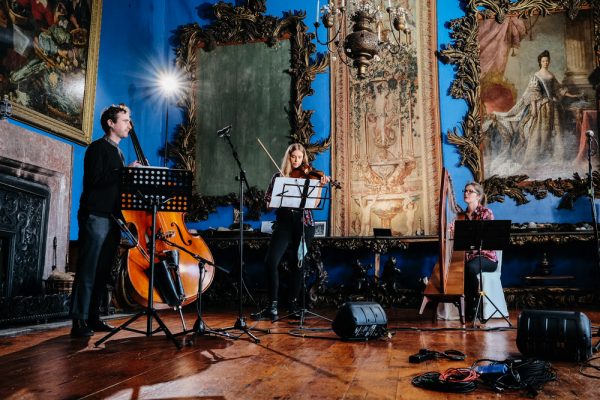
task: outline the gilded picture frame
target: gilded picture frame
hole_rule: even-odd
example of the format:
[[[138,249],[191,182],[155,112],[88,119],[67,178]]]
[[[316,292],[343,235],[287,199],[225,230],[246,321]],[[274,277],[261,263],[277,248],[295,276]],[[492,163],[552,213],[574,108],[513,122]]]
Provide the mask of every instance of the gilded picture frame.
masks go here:
[[[173,141],[168,148],[168,156],[178,168],[188,169],[199,175],[198,168],[204,168],[197,159],[199,153],[198,149],[208,141],[219,139],[219,146],[227,150],[227,144],[212,131],[201,131],[201,119],[209,117],[199,112],[198,95],[200,58],[212,57],[217,47],[250,44],[262,44],[268,47],[276,47],[281,40],[289,41],[290,55],[290,65],[285,71],[291,84],[291,95],[288,103],[276,106],[285,109],[289,125],[284,132],[279,132],[278,142],[303,144],[311,158],[330,147],[330,138],[314,141],[314,130],[310,119],[314,110],[304,110],[302,103],[305,97],[313,94],[311,84],[317,74],[327,70],[328,57],[317,57],[313,34],[307,33],[308,27],[304,24],[305,12],[299,11],[287,13],[281,18],[265,15],[266,7],[264,0],[251,0],[243,7],[220,2],[212,6],[215,19],[209,26],[201,27],[195,23],[181,26],[176,33],[177,55],[176,64],[188,82],[179,103],[184,115],[184,121],[178,128]],[[239,205],[239,196],[233,192],[208,195],[201,192],[195,175],[194,197],[187,218],[194,221],[203,220],[219,206]],[[248,211],[245,216],[249,219],[258,219],[265,208],[263,196],[268,182],[249,182],[250,188],[245,193],[244,198]],[[242,126],[236,126],[236,135],[244,135],[246,141],[252,145],[255,153],[270,162],[257,143],[256,137],[265,133],[251,131]],[[234,161],[230,154],[225,154],[230,163]],[[240,94],[239,99],[243,103],[244,96]]]
[[[524,0],[513,2],[494,0],[480,0],[461,4],[466,16],[448,22],[452,43],[442,46],[438,54],[442,61],[456,66],[456,77],[449,89],[450,96],[467,101],[468,110],[460,126],[447,132],[447,141],[457,146],[461,164],[471,170],[475,179],[483,184],[490,201],[504,201],[507,196],[520,205],[528,202],[527,194],[539,200],[550,194],[561,197],[559,208],[571,208],[575,199],[586,194],[586,177],[583,168],[570,168],[571,161],[581,157],[581,126],[583,112],[597,112],[595,105],[597,85],[590,78],[599,67],[599,55],[598,51],[600,18],[599,6],[590,1],[567,2],[558,0]],[[561,160],[560,166],[544,169],[558,147],[559,139],[536,142],[535,158],[527,145],[539,131],[531,128],[532,115],[537,118],[533,104],[546,104],[545,114],[563,116],[554,120],[563,125],[565,144],[555,159]],[[549,101],[557,107],[548,108],[548,101],[533,91],[536,82],[543,87],[538,78],[543,53],[556,68],[548,77],[553,77],[557,96]],[[520,169],[498,168],[501,151],[510,154],[505,165],[523,163]],[[507,61],[516,65],[522,75],[508,71]],[[502,106],[497,99],[502,91],[510,99]],[[489,47],[489,36],[505,40]],[[509,25],[507,32],[516,38],[507,41],[506,34],[501,28]],[[600,177],[596,171],[593,176],[595,183],[600,183]],[[558,129],[554,128],[548,135],[556,133]],[[540,152],[547,152],[549,157],[542,156]],[[525,48],[525,54],[520,54],[521,47]],[[491,65],[505,62],[501,67]],[[561,29],[555,29],[557,24],[562,24]],[[536,43],[536,38],[545,37]],[[515,63],[518,58],[521,64]]]
[[[0,3],[0,95],[7,96],[12,108],[12,118],[74,142],[86,145],[91,142],[98,59],[102,4],[102,0],[66,0],[48,4],[7,0]]]

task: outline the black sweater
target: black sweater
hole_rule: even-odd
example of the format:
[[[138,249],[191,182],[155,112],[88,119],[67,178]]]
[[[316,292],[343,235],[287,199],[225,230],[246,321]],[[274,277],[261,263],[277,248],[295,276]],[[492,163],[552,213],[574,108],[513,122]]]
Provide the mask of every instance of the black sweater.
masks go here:
[[[91,143],[85,152],[84,163],[84,167],[83,190],[80,201],[80,207],[82,211],[97,215],[106,216],[113,214],[120,215],[119,183],[119,170],[124,166],[118,148],[113,145],[103,138],[101,138]]]

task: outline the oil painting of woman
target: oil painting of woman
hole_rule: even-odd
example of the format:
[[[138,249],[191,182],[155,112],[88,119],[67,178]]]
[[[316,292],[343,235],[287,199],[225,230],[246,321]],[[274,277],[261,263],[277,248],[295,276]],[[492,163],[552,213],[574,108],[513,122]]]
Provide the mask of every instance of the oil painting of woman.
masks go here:
[[[549,69],[551,58],[548,50],[544,50],[537,58],[539,69],[531,76],[528,85],[523,94],[512,108],[506,112],[493,112],[484,123],[483,128],[493,141],[502,143],[492,161],[490,168],[494,172],[508,175],[516,173],[529,173],[538,166],[543,165],[545,174],[561,170],[573,160],[567,150],[573,148],[571,141],[574,139],[571,134],[572,130],[567,127],[569,116],[564,102],[570,98],[579,98],[581,94],[572,94],[563,86]]]

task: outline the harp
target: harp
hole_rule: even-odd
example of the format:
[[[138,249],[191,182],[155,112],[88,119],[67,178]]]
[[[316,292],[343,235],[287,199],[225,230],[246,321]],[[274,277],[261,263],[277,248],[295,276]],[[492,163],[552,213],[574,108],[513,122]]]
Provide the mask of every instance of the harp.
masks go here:
[[[457,204],[452,185],[452,181],[445,167],[442,172],[442,177],[439,202],[439,224],[438,228],[439,236],[439,259],[427,284],[419,313],[422,314],[427,304],[431,301],[435,306],[439,303],[452,303],[458,306],[461,321],[464,325],[464,267],[465,251],[453,251],[454,239],[454,220],[463,218],[462,210]],[[433,315],[436,316],[436,310]]]

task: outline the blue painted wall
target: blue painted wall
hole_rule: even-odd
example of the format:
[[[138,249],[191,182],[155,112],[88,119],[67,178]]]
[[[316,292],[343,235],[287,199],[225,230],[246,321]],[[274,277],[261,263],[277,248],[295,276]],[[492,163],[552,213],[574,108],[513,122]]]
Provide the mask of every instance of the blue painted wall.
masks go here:
[[[110,104],[124,102],[131,107],[136,130],[142,147],[152,165],[162,165],[163,161],[158,153],[164,142],[167,129],[171,136],[181,119],[180,111],[172,104],[169,108],[169,125],[165,128],[165,112],[167,105],[162,97],[156,93],[154,78],[160,71],[174,66],[174,51],[169,42],[178,26],[194,22],[205,25],[211,22],[207,18],[213,0],[201,2],[194,0],[104,0],[94,122],[94,140],[102,136],[99,119],[102,110]],[[511,219],[516,222],[578,222],[591,220],[589,202],[584,199],[577,201],[575,210],[557,210],[558,198],[550,196],[546,199],[517,207],[510,198],[504,203],[495,203],[491,205],[497,219]],[[316,133],[315,139],[330,136],[330,94],[328,73],[322,73],[313,83],[314,95],[305,99],[304,108],[315,110],[312,120]],[[440,104],[442,133],[459,126],[466,109],[464,101],[451,99],[446,93],[455,74],[452,67],[439,63]],[[317,0],[267,0],[267,14],[281,17],[284,11],[303,9],[307,11],[306,23],[313,32]],[[78,208],[81,191],[83,156],[85,150],[84,146],[74,145],[73,199],[70,238],[77,239],[77,224],[75,216]],[[444,23],[462,15],[458,0],[437,0],[438,45],[451,42]],[[444,142],[443,147],[444,165],[449,169],[457,189],[473,178],[467,169],[458,167],[459,156],[456,147]],[[232,217],[231,208],[221,208],[206,221],[192,226],[199,229],[230,225]],[[329,171],[330,153],[325,153],[316,159],[315,166],[319,169]],[[136,157],[129,140],[125,140],[122,145],[126,157],[129,162]],[[515,276],[521,275],[522,263],[514,261]],[[320,220],[327,219],[327,209],[315,217]],[[247,221],[257,228],[261,224],[257,221]],[[326,37],[326,33],[321,26],[320,37]],[[320,53],[326,50],[320,44],[317,49]],[[265,215],[264,220],[274,219],[272,215]],[[47,135],[37,130],[29,128],[41,134]]]
[[[199,2],[195,0],[104,0],[94,124],[94,139],[102,136],[98,118],[105,106],[122,101],[131,107],[136,130],[147,157],[152,165],[162,165],[163,161],[158,152],[165,140],[165,115],[166,105],[163,96],[157,93],[154,78],[159,71],[174,67],[174,51],[169,42],[178,26],[194,22],[204,25],[209,24],[210,6],[217,1]],[[511,219],[516,222],[577,222],[591,220],[589,202],[585,199],[579,199],[574,210],[557,210],[558,198],[551,196],[541,201],[532,200],[528,205],[516,207],[513,201],[509,199],[504,203],[495,203],[491,205],[497,219]],[[327,137],[330,133],[330,96],[328,72],[318,75],[313,84],[315,94],[305,99],[304,108],[315,110],[312,121],[316,133],[315,139]],[[441,125],[443,133],[458,126],[467,108],[464,101],[450,98],[447,92],[454,75],[453,67],[439,63],[439,74]],[[267,5],[267,15],[282,16],[285,11],[304,9],[307,14],[306,21],[310,31],[314,31],[316,0],[268,0]],[[444,141],[443,148],[444,165],[450,170],[456,187],[460,188],[473,177],[467,169],[458,167],[459,156],[456,147]],[[85,148],[74,144],[73,208],[71,231],[71,239],[77,238],[76,212],[81,191],[82,173],[81,167]],[[438,0],[438,44],[451,42],[444,23],[462,15],[456,0]],[[193,226],[199,229],[230,225],[232,213],[229,208],[222,208],[207,220]],[[176,126],[181,120],[180,111],[170,104],[168,133],[172,135]],[[317,157],[315,168],[329,171],[330,152]],[[132,160],[136,157],[129,140],[125,140],[122,145],[127,159]],[[326,219],[327,210],[315,217],[320,220]],[[247,221],[256,228],[260,226],[260,221]],[[319,32],[320,37],[327,37],[322,26]],[[324,46],[318,44],[317,51],[324,52]],[[266,215],[263,219],[273,219],[273,215]]]

